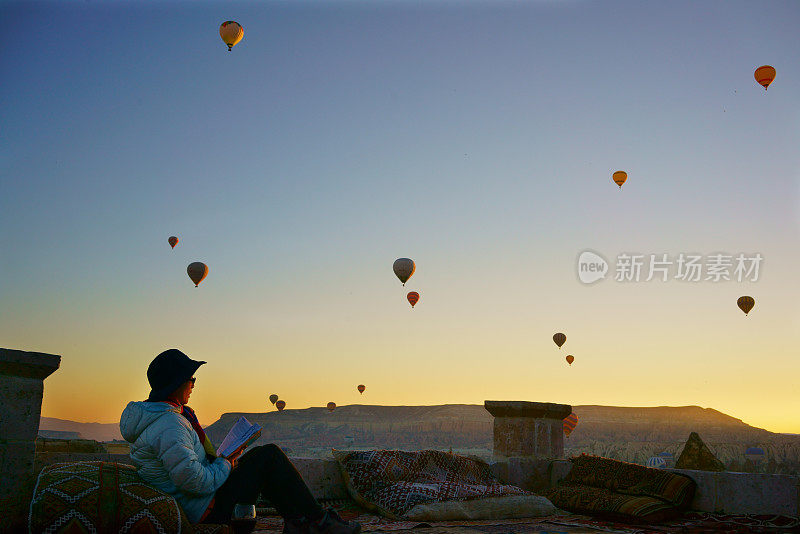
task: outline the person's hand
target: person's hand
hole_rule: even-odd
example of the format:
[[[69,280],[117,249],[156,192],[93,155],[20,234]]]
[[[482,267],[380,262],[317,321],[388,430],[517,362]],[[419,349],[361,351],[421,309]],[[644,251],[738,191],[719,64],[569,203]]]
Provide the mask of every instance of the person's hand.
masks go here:
[[[224,458],[230,463],[232,468],[236,466],[236,462],[237,462],[240,455],[240,453],[236,453]]]

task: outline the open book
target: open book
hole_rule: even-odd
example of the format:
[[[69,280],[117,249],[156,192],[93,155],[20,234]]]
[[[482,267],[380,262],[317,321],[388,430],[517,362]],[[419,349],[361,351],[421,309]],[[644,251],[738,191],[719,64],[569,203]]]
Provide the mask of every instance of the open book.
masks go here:
[[[217,451],[217,455],[226,458],[239,453],[259,437],[261,433],[261,426],[257,424],[252,424],[242,415],[233,426],[225,438]]]

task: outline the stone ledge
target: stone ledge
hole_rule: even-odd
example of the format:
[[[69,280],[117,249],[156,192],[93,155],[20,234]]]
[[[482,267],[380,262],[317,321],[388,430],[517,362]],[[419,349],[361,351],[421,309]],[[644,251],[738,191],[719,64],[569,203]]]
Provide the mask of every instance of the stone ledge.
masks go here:
[[[494,417],[520,417],[554,419],[563,420],[572,412],[572,407],[568,405],[552,403],[548,403],[524,401],[495,401],[485,400],[484,405],[485,409]]]
[[[60,364],[61,356],[46,353],[32,352],[10,349],[0,348],[0,374],[30,378],[36,378],[42,380],[57,370]]]

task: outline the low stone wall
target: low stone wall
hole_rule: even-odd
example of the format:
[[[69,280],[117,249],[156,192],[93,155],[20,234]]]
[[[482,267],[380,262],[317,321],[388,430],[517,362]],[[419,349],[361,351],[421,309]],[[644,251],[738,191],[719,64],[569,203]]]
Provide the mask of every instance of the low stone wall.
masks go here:
[[[792,517],[800,517],[800,477],[791,475],[703,471],[676,469],[669,470],[687,475],[697,483],[697,489],[691,509],[708,512],[734,514],[749,514],[780,515]]]
[[[697,511],[731,514],[761,514],[800,517],[800,476],[780,475],[669,469],[674,472],[685,474],[694,480],[698,486],[691,508]],[[518,486],[533,492],[543,492],[557,484],[565,478],[571,467],[571,462],[564,460],[542,460],[519,458],[513,458],[491,464],[493,470],[500,481]],[[290,458],[317,499],[348,499],[346,486],[336,461],[332,459]],[[39,472],[43,466],[59,462],[89,461],[96,460],[131,464],[128,454],[58,452],[38,452],[36,456],[35,472]]]

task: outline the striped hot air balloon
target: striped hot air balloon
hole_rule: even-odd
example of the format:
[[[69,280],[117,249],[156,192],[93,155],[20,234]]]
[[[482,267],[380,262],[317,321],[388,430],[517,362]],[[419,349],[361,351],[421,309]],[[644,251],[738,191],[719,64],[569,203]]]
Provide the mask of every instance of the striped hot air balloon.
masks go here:
[[[674,467],[675,461],[674,455],[672,453],[664,451],[656,455],[664,459],[666,464],[668,468]]]
[[[327,403],[327,408],[330,413],[336,409],[336,405],[333,401]]]
[[[662,469],[667,467],[666,462],[664,458],[660,456],[655,456],[648,459],[646,465],[651,468],[657,468]]]
[[[279,401],[276,401],[275,405],[278,410],[281,411],[285,408],[286,404],[285,401],[281,400],[277,400]]]
[[[415,305],[419,300],[420,296],[419,293],[415,292],[412,291],[407,294],[407,300],[411,305],[413,309]]]
[[[577,425],[578,423],[578,416],[573,412],[563,420],[563,430],[566,437],[570,437],[569,436]]]
[[[173,249],[177,244],[179,240],[176,236],[171,236],[168,238],[168,242]]]
[[[565,342],[566,338],[565,334],[561,333],[557,333],[553,335],[553,340],[555,343],[559,348],[560,349]]]
[[[620,189],[625,182],[627,178],[627,173],[623,171],[617,171],[613,173],[612,178],[614,182],[618,185]]]
[[[363,384],[359,384],[357,387],[357,389],[361,395],[365,390],[365,385]]]

